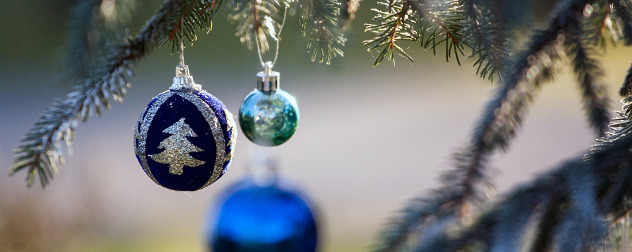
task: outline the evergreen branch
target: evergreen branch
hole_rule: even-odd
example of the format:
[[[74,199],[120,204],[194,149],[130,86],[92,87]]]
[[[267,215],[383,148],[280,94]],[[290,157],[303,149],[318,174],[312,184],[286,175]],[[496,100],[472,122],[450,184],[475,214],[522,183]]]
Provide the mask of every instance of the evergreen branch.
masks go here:
[[[583,105],[587,115],[589,123],[597,134],[602,137],[608,129],[608,124],[610,120],[610,115],[608,111],[609,104],[609,100],[606,94],[606,87],[601,83],[603,72],[597,60],[593,56],[593,50],[585,38],[589,37],[584,30],[578,17],[570,19],[567,25],[567,31],[564,43],[567,53],[572,59],[573,67],[582,95]],[[598,30],[594,33],[599,34]]]
[[[464,55],[464,47],[461,34],[462,30],[461,21],[463,20],[462,15],[462,8],[456,0],[441,1],[437,0],[429,0],[425,2],[421,0],[413,0],[409,2],[412,8],[422,16],[427,18],[434,23],[439,30],[437,34],[443,36],[443,40],[445,43],[446,50],[445,54],[447,62],[451,58],[453,53],[458,64],[460,65],[459,55]],[[428,49],[431,43],[433,44],[431,47],[435,55],[436,53],[435,49],[437,43],[442,43],[442,41],[436,42],[437,35],[434,34],[438,31],[434,29],[428,34],[429,38],[425,43],[423,38],[430,29],[423,30],[423,26],[417,28],[421,31],[418,32],[421,36],[420,40],[424,49]]]
[[[86,120],[93,114],[101,115],[101,109],[110,107],[110,99],[121,101],[129,85],[129,78],[132,74],[131,67],[135,58],[140,57],[127,46],[126,50],[120,50],[121,54],[116,54],[109,58],[108,63],[97,76],[103,76],[98,78],[89,79],[74,88],[72,92],[68,94],[65,101],[56,101],[35,124],[22,141],[24,143],[15,150],[15,156],[10,174],[12,175],[23,169],[28,169],[27,185],[31,187],[36,175],[39,175],[40,182],[43,188],[47,185],[52,177],[58,173],[57,164],[64,164],[62,142],[69,148],[72,142],[78,119]]]
[[[44,188],[58,171],[58,164],[64,164],[64,154],[62,148],[64,144],[69,148],[73,140],[74,131],[77,126],[77,120],[86,120],[93,114],[100,115],[102,108],[109,108],[111,99],[121,102],[125,94],[126,89],[130,87],[129,79],[132,75],[131,66],[138,60],[145,56],[151,48],[167,43],[178,44],[185,39],[191,42],[195,39],[194,27],[207,27],[212,16],[220,5],[222,1],[198,1],[172,0],[164,3],[158,11],[134,39],[126,39],[119,45],[113,48],[113,52],[105,60],[89,77],[84,79],[69,93],[64,101],[57,101],[39,119],[22,140],[23,144],[15,149],[15,154],[10,174],[12,175],[22,170],[27,170],[27,185],[31,186],[37,175]]]
[[[506,150],[520,125],[527,108],[542,83],[552,78],[555,72],[556,64],[559,60],[560,34],[566,28],[566,24],[572,19],[583,15],[584,2],[568,0],[558,7],[556,13],[552,18],[547,29],[532,36],[526,50],[519,54],[514,63],[503,79],[505,84],[498,87],[495,97],[486,105],[485,110],[473,133],[471,142],[467,147],[455,154],[456,169],[445,174],[442,179],[443,185],[440,191],[448,191],[454,193],[449,202],[441,202],[442,205],[447,205],[454,208],[448,211],[454,213],[459,217],[468,216],[469,202],[478,202],[484,198],[485,194],[481,189],[488,188],[492,186],[486,175],[486,168],[487,158],[497,150]],[[408,237],[411,231],[423,227],[424,223],[415,222],[416,229],[392,223],[389,227],[396,235],[390,237]],[[392,239],[387,241],[381,241],[380,244],[389,244],[393,247],[399,247],[399,239]],[[425,206],[409,206],[405,208],[421,209]],[[395,240],[395,246],[391,240]]]
[[[609,235],[606,242],[606,246],[604,251],[630,251],[632,248],[632,232],[632,217],[629,212],[625,217],[617,221],[610,227],[609,231]]]
[[[387,226],[383,228],[379,235],[381,241],[373,246],[372,251],[377,252],[395,251],[404,250],[411,242],[418,240],[417,238],[421,237],[425,240],[431,239],[437,235],[441,234],[447,225],[455,224],[456,218],[455,208],[449,204],[455,201],[455,193],[436,190],[430,198],[417,198],[413,200],[403,209],[397,217],[391,218]],[[419,226],[427,227],[420,230]]]
[[[301,28],[305,36],[309,25],[309,38],[307,48],[309,54],[311,54],[311,60],[323,63],[330,64],[333,58],[339,56],[344,56],[342,49],[346,41],[339,27],[341,12],[340,2],[335,0],[300,0],[299,3],[301,10]],[[347,12],[352,9],[347,8]]]
[[[606,48],[606,40],[609,40],[613,45],[617,43],[621,36],[618,34],[622,33],[617,25],[613,25],[612,18],[612,9],[604,0],[600,0],[592,4],[587,4],[584,9],[584,13],[587,18],[582,23],[583,29],[585,30],[583,35],[586,39],[586,45],[592,45],[590,44],[599,45],[604,51]],[[595,7],[595,6],[607,5],[603,7]]]
[[[632,140],[632,96],[629,96],[623,99],[623,112],[619,112],[617,117],[611,122],[610,127],[613,131],[606,134],[606,136],[597,139],[591,149],[591,153],[587,155],[584,159],[588,161],[594,159],[598,155],[603,155],[616,149],[622,148],[623,147],[616,145],[621,143],[626,144]]]
[[[135,8],[135,0],[120,0],[116,1],[90,0],[78,1],[77,5],[71,10],[71,18],[68,27],[69,32],[67,41],[64,47],[65,54],[62,60],[63,64],[66,68],[67,79],[74,81],[87,77],[88,71],[91,69],[90,64],[94,62],[93,58],[97,56],[104,47],[107,35],[106,31],[113,31],[123,23],[127,22],[131,18],[131,13]]]
[[[619,94],[622,96],[628,96],[632,95],[632,63],[630,67],[628,70],[624,81],[621,88],[620,87]]]
[[[240,42],[245,44],[250,49],[256,46],[264,53],[270,49],[268,40],[268,36],[275,40],[278,40],[277,33],[281,28],[281,24],[283,9],[287,5],[277,0],[232,0],[233,13],[229,15],[229,19],[238,23],[236,35],[240,38]]]
[[[346,29],[348,29],[355,18],[355,14],[359,8],[360,6],[360,2],[363,0],[342,0],[342,2],[340,10],[340,17],[339,28]]]
[[[473,137],[468,147],[455,154],[456,168],[442,178],[446,186],[462,188],[462,197],[457,205],[463,205],[469,199],[475,199],[481,195],[476,188],[478,183],[487,180],[485,174],[485,166],[488,156],[494,153],[496,149],[506,150],[511,140],[522,123],[522,119],[530,102],[542,83],[552,78],[555,71],[555,63],[559,60],[557,34],[556,30],[538,33],[532,38],[532,42],[528,49],[519,57],[515,67],[514,73],[507,78],[505,84],[498,87],[495,97],[486,105],[484,112],[473,133]],[[492,185],[488,183],[485,187]]]
[[[541,176],[536,180],[527,185],[514,190],[509,195],[480,217],[470,227],[454,236],[445,233],[428,243],[420,245],[415,251],[458,251],[472,244],[477,244],[484,247],[485,251],[518,251],[521,239],[517,238],[525,231],[526,223],[546,201],[551,202],[551,197],[556,194],[568,194],[565,191],[567,183],[564,177],[559,174],[562,172],[556,171],[549,175]],[[570,162],[563,165],[566,170],[573,168],[577,168],[582,162]]]
[[[83,77],[87,72],[90,61],[100,39],[100,30],[99,21],[103,18],[101,12],[97,9],[102,5],[102,0],[89,0],[78,3],[73,9],[71,15],[71,20],[69,26],[69,32],[68,41],[65,49],[66,53],[62,61],[67,68],[70,79],[75,80]]]
[[[583,3],[568,1],[563,5],[559,6],[555,15],[551,20],[547,30],[539,32],[532,36],[526,50],[517,57],[515,62],[511,69],[504,78],[505,82],[497,90],[496,95],[486,106],[483,114],[472,135],[472,139],[468,147],[456,154],[456,169],[445,176],[443,180],[445,184],[462,188],[463,196],[458,205],[465,203],[467,199],[476,198],[476,184],[485,180],[485,170],[486,157],[494,153],[497,149],[506,150],[520,125],[527,108],[533,97],[543,82],[550,80],[555,72],[555,67],[559,59],[559,32],[564,31],[566,25],[571,19],[582,15],[582,8],[576,8],[579,6],[583,7]]]
[[[536,231],[537,234],[532,243],[529,251],[535,252],[544,251],[551,251],[555,237],[554,238],[555,229],[560,222],[564,214],[563,206],[567,201],[567,199],[559,193],[553,192],[551,199],[544,202],[542,208],[545,209],[540,218]]]
[[[376,20],[376,24],[367,24],[365,31],[370,31],[374,33],[379,33],[379,35],[372,39],[363,42],[364,46],[369,46],[368,51],[376,50],[383,46],[383,48],[372,65],[377,66],[388,53],[389,57],[389,60],[393,60],[393,48],[401,48],[395,45],[396,40],[402,39],[415,40],[414,31],[415,19],[409,16],[409,5],[399,1],[393,3],[381,2],[377,3],[388,7],[388,11],[384,12],[374,9],[372,10],[377,13],[373,20]],[[404,54],[405,58],[412,59],[409,55]],[[404,32],[400,32],[400,30],[404,30]]]
[[[504,61],[511,54],[506,50],[507,42],[502,34],[503,32],[502,22],[494,22],[496,17],[490,10],[486,8],[477,0],[462,0],[462,4],[464,11],[465,18],[463,24],[463,31],[469,31],[463,39],[472,49],[472,53],[469,58],[476,58],[474,65],[477,69],[476,73],[483,78],[493,79],[497,75],[505,71],[505,66]],[[496,10],[497,14],[503,10]]]
[[[632,209],[629,199],[632,195],[632,186],[629,182],[632,178],[632,139],[629,134],[632,127],[632,96],[623,100],[623,113],[610,125],[615,131],[597,142],[591,153],[582,158],[578,157],[564,163],[549,173],[539,176],[530,182],[509,193],[503,200],[498,202],[489,210],[484,213],[471,225],[455,234],[450,232],[450,227],[445,228],[442,234],[427,242],[419,244],[413,251],[460,251],[470,246],[477,246],[489,251],[517,251],[522,247],[521,242],[526,242],[532,251],[546,251],[552,248],[558,248],[564,251],[583,251],[592,250],[601,246],[601,242],[605,237],[607,223],[612,223],[627,215]],[[534,236],[523,240],[530,219],[539,223]]]
[[[632,195],[632,186],[629,182],[632,177],[632,153],[630,149],[632,143],[627,139],[618,139],[616,145],[607,152],[593,153],[594,159],[583,162],[580,157],[564,163],[550,173],[542,175],[508,194],[505,198],[478,218],[473,224],[457,234],[450,234],[447,228],[443,234],[430,242],[422,244],[413,251],[460,251],[468,246],[477,245],[488,251],[518,251],[521,245],[520,241],[530,244],[531,251],[545,251],[553,247],[563,249],[563,251],[585,251],[599,247],[604,237],[607,222],[611,223],[626,215],[632,208],[632,206],[627,199]],[[533,239],[521,240],[525,235],[528,218],[539,222],[538,231]]]
[[[365,31],[377,34],[374,38],[363,41],[368,51],[381,50],[372,66],[376,66],[388,55],[388,59],[394,61],[394,55],[395,51],[404,57],[412,61],[412,57],[405,52],[397,43],[398,40],[405,40],[419,42],[423,48],[432,50],[435,55],[437,45],[445,44],[446,61],[454,55],[460,65],[459,54],[464,55],[464,46],[461,42],[460,30],[461,10],[456,1],[435,1],[395,0],[389,1],[385,0],[377,3],[385,7],[385,11],[373,9],[376,15],[373,19],[375,24],[366,24]]]
[[[385,7],[384,11],[375,9],[374,24],[367,24],[365,30],[377,35],[373,38],[363,42],[368,51],[380,50],[373,64],[375,66],[382,62],[387,55],[389,60],[394,60],[395,52],[412,61],[412,57],[402,50],[401,46],[397,44],[398,40],[406,40],[419,42],[424,49],[432,50],[435,55],[437,46],[445,43],[445,56],[447,62],[453,56],[460,65],[460,55],[464,55],[465,46],[472,48],[471,58],[476,58],[474,65],[477,69],[477,73],[483,78],[492,79],[495,74],[504,71],[504,59],[510,54],[506,49],[506,41],[502,35],[500,24],[494,24],[494,15],[480,4],[473,0],[468,1],[404,0],[385,1],[377,3]]]
[[[632,45],[632,3],[628,0],[609,0],[610,4],[612,5],[614,18],[613,20],[621,26],[622,31],[624,39],[626,45]]]

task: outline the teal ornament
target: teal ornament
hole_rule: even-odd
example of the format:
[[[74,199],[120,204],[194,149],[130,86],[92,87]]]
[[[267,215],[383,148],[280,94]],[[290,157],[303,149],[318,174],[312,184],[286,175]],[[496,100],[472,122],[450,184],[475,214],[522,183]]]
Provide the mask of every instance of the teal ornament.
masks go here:
[[[239,114],[239,121],[242,131],[247,138],[254,143],[263,146],[277,146],[282,144],[289,140],[295,132],[297,128],[300,114],[296,99],[290,94],[279,88],[279,72],[272,71],[272,63],[266,62],[264,66],[265,70],[257,74],[257,88],[246,97],[240,107]]]
[[[144,171],[154,182],[166,188],[181,191],[193,191],[201,189],[213,183],[225,173],[230,165],[233,155],[236,138],[236,130],[233,116],[218,99],[201,88],[200,84],[195,84],[187,66],[176,66],[176,76],[171,87],[151,100],[141,115],[135,128],[134,143],[136,156]]]
[[[220,197],[215,206],[209,213],[207,220],[206,240],[209,251],[236,252],[284,252],[288,251],[305,252],[314,252],[317,248],[318,238],[316,217],[311,207],[311,203],[305,195],[285,181],[275,178],[270,182],[263,183],[254,179],[246,178],[229,187]]]

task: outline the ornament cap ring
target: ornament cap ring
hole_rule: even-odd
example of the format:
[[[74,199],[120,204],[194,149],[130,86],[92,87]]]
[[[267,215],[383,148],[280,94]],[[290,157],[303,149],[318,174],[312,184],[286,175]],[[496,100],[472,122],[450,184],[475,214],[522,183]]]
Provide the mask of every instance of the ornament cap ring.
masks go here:
[[[188,66],[186,65],[180,65],[176,66],[176,76],[173,78],[173,82],[170,88],[170,90],[178,90],[191,89],[195,91],[199,91],[202,89],[200,85],[195,83],[192,76],[190,75]]]
[[[257,89],[265,93],[274,93],[279,87],[279,80],[280,76],[279,72],[272,71],[272,62],[268,61],[268,62],[264,63],[264,71],[257,73]]]

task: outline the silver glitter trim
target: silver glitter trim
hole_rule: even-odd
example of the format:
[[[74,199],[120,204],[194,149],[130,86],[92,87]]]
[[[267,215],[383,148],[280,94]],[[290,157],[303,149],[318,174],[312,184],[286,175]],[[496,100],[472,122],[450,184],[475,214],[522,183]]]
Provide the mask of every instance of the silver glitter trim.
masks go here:
[[[226,109],[224,110],[228,131],[229,129],[231,133],[230,137],[230,141],[226,143],[226,147],[233,146],[230,148],[230,152],[226,155],[224,162],[226,162],[232,159],[234,155],[235,147],[237,136],[237,131],[235,119],[235,116]]]
[[[146,143],[147,133],[153,119],[158,110],[165,101],[175,93],[171,91],[165,91],[157,96],[157,100],[151,105],[146,113],[142,112],[140,120],[142,121],[139,134],[138,135],[139,143],[136,149],[136,154],[140,161],[141,165],[143,169],[146,173],[156,184],[160,184],[153,175],[150,169],[147,161],[146,152]],[[144,109],[147,110],[147,108]]]
[[[225,146],[225,141],[222,129],[216,114],[200,97],[191,92],[181,91],[176,91],[176,94],[194,104],[203,115],[210,127],[213,135],[216,147],[216,155],[214,167],[212,175],[210,180],[206,183],[200,188],[203,188],[211,184],[217,180],[222,173],[223,169],[223,164],[226,159]]]

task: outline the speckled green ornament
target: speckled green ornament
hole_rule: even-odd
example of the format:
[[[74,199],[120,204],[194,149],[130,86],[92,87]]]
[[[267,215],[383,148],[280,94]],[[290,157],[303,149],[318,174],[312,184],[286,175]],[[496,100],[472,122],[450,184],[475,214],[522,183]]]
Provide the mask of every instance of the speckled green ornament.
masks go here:
[[[239,121],[243,134],[251,141],[256,144],[264,146],[277,146],[282,144],[289,140],[295,132],[297,128],[300,114],[296,100],[293,96],[278,87],[279,73],[271,71],[271,66],[267,66],[266,71],[257,73],[258,81],[258,87],[247,96],[240,107],[239,116]]]

